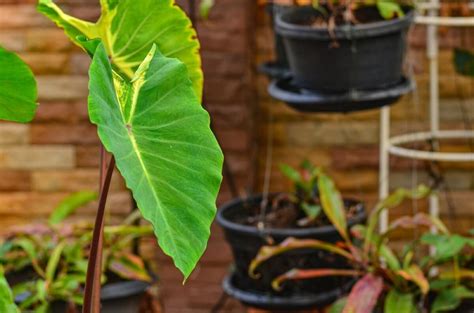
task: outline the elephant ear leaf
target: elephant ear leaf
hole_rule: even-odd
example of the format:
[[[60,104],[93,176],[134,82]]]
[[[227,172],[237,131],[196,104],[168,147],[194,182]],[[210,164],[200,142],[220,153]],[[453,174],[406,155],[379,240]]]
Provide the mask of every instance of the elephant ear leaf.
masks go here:
[[[28,122],[32,120],[37,108],[37,85],[32,72],[28,66],[15,54],[0,47],[0,75],[1,79],[0,88],[0,119],[17,122]]]
[[[101,16],[96,23],[84,21],[65,14],[52,0],[39,0],[38,10],[44,14],[62,28],[74,43],[83,47],[79,37],[85,37],[89,39],[101,39],[115,67],[128,78],[132,78],[135,72],[151,48],[154,43],[164,56],[178,59],[187,66],[188,74],[193,84],[194,90],[200,100],[202,95],[203,77],[199,52],[199,43],[196,37],[196,32],[192,27],[191,22],[184,12],[171,0],[143,0],[139,1],[133,0],[101,0],[102,11]]]
[[[89,73],[90,77],[89,113],[91,121],[98,126],[99,136],[106,149],[115,156],[118,168],[132,192],[144,217],[152,223],[160,246],[166,254],[172,257],[176,265],[187,278],[206,248],[210,232],[210,225],[216,213],[215,201],[222,178],[221,174],[223,159],[223,155],[213,134],[210,129],[210,119],[208,113],[200,106],[187,73],[186,67],[179,59],[164,57],[154,46],[141,65],[131,81],[124,79],[113,71],[104,47],[101,43],[96,50]]]

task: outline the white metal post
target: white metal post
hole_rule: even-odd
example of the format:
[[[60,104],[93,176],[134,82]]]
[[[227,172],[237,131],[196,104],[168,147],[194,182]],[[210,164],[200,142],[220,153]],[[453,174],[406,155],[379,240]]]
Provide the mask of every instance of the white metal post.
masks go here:
[[[438,56],[439,52],[438,37],[438,26],[434,24],[427,25],[427,56],[429,60],[430,68],[430,128],[433,138],[436,138],[440,129],[439,110],[439,79]],[[430,215],[434,217],[439,217],[439,197],[437,192],[435,192],[430,196],[429,205]],[[439,0],[431,0],[430,2],[433,6],[433,8],[429,10],[428,15],[431,17],[437,17],[438,15]],[[434,148],[437,151],[439,147],[437,142],[433,140]],[[436,232],[436,228],[432,226],[432,233]]]
[[[381,200],[387,197],[389,192],[389,173],[390,169],[389,158],[389,151],[390,129],[390,106],[386,106],[381,109],[380,116],[380,145],[379,178],[379,196]],[[389,214],[387,210],[382,212],[380,219],[379,230],[381,234],[388,229],[389,218]]]

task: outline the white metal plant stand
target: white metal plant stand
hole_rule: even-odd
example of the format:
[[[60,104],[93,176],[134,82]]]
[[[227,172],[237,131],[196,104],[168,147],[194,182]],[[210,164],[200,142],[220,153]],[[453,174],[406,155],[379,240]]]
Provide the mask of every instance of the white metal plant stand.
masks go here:
[[[459,162],[474,161],[474,152],[467,153],[428,151],[424,151],[402,147],[403,144],[418,142],[425,140],[452,139],[465,139],[474,138],[474,131],[462,130],[440,130],[439,104],[438,41],[438,26],[467,27],[474,27],[474,17],[439,17],[438,12],[440,5],[439,0],[430,0],[419,4],[417,9],[427,10],[427,15],[418,15],[414,23],[427,25],[427,56],[429,60],[430,88],[430,130],[426,132],[413,133],[392,137],[390,137],[390,106],[383,107],[380,114],[380,155],[379,188],[379,197],[382,199],[389,195],[389,179],[390,171],[389,156],[394,155],[402,157],[420,160]],[[430,216],[439,217],[439,197],[437,193],[433,193],[430,197],[429,202]],[[389,217],[388,212],[384,211],[381,216],[380,231],[384,232],[388,229]]]

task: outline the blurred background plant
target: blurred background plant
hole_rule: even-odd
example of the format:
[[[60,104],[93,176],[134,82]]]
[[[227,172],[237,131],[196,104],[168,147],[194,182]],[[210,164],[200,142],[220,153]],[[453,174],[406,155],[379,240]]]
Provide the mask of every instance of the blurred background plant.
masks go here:
[[[5,269],[5,274],[12,288],[15,299],[22,310],[34,310],[34,312],[49,312],[51,305],[56,302],[61,301],[78,305],[82,305],[83,289],[85,283],[93,223],[80,221],[68,222],[67,218],[79,208],[96,199],[97,194],[85,191],[73,194],[61,202],[49,217],[48,223],[28,225],[11,229],[0,248],[0,263]],[[120,225],[106,226],[104,230],[104,244],[102,278],[102,285],[110,282],[135,280],[148,282],[152,282],[153,278],[146,263],[132,248],[134,241],[147,236],[153,236],[153,231],[151,225],[135,226],[139,214],[133,214],[123,221]]]

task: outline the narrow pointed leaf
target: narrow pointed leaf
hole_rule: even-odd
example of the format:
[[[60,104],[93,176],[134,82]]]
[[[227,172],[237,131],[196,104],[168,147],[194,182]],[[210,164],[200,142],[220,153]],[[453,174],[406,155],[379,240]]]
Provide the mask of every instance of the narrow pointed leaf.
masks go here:
[[[282,274],[272,281],[272,288],[276,290],[280,290],[283,282],[290,280],[301,280],[332,276],[348,276],[352,277],[357,276],[361,276],[364,274],[358,270],[344,269],[329,269],[322,268],[318,269],[311,269],[307,270],[301,269],[295,269],[291,270],[286,273]]]
[[[396,207],[400,204],[407,199],[415,200],[423,198],[427,196],[431,192],[429,188],[423,185],[419,185],[417,188],[412,190],[403,188],[398,189],[386,198],[381,200],[376,206],[372,212],[369,218],[368,223],[367,230],[364,243],[364,251],[367,253],[373,241],[373,237],[375,234],[375,230],[381,214],[384,210],[389,210]]]
[[[150,281],[152,280],[147,271],[144,263],[142,259],[135,255],[128,253],[121,253],[121,254],[113,258],[108,268],[116,274],[121,277],[128,280],[133,280]]]
[[[97,193],[88,191],[82,191],[80,192],[74,193],[69,196],[61,201],[50,216],[48,220],[50,225],[56,225],[60,223],[72,214],[79,208],[96,199],[97,197]]]
[[[407,268],[403,270],[398,271],[398,274],[404,278],[406,280],[411,281],[417,285],[420,289],[423,294],[427,294],[430,288],[429,283],[426,277],[418,265],[413,264]]]
[[[349,236],[348,236],[346,215],[344,203],[341,195],[331,178],[323,174],[319,174],[318,179],[318,187],[320,195],[321,203],[324,212],[333,225],[338,231],[341,236],[347,241],[349,241]]]
[[[28,66],[15,54],[6,50],[0,46],[0,119],[17,122],[28,122],[33,119],[37,106],[37,86],[32,72]]]
[[[90,76],[89,114],[92,122],[98,126],[99,137],[108,151],[114,154],[118,168],[132,192],[145,219],[151,222],[160,245],[164,252],[172,257],[177,266],[187,278],[206,248],[210,226],[216,211],[215,202],[222,177],[221,172],[223,160],[222,153],[210,128],[209,114],[199,105],[199,100],[195,95],[184,64],[176,59],[167,58],[154,49],[150,52],[130,83],[113,73],[104,47],[99,45],[91,65]]]
[[[368,274],[362,278],[355,284],[350,293],[345,307],[344,308],[343,313],[372,313],[377,303],[379,297],[383,289],[383,280],[381,277],[373,276],[372,274]]]
[[[196,33],[185,13],[171,0],[122,0],[118,1],[102,0],[102,15],[96,23],[81,20],[65,14],[52,0],[39,0],[38,10],[44,14],[62,28],[72,41],[83,48],[81,37],[85,37],[89,39],[101,39],[114,65],[129,78],[132,78],[136,70],[151,48],[154,43],[163,55],[172,58],[176,58],[186,64],[189,77],[193,83],[194,90],[200,101],[202,95],[203,77],[199,52],[199,43],[196,37]]]
[[[260,249],[256,257],[252,261],[249,267],[249,275],[253,277],[258,277],[258,274],[256,272],[257,268],[263,263],[276,256],[290,251],[301,249],[311,249],[322,250],[342,256],[349,260],[353,260],[353,256],[345,250],[340,248],[335,245],[321,241],[317,240],[309,239],[296,239],[290,237],[278,245],[272,246],[265,246]]]

